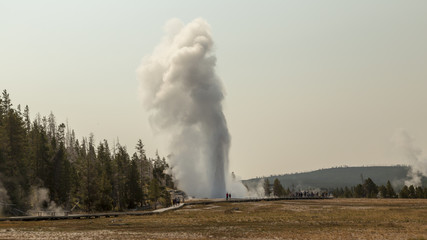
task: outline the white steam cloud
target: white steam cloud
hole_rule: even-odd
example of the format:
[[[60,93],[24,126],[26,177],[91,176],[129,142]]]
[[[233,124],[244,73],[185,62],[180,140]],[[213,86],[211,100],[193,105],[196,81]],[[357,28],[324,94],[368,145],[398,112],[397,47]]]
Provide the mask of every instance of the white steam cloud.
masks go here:
[[[38,215],[41,213],[48,214],[48,212],[55,212],[55,215],[59,215],[64,214],[64,210],[53,201],[50,200],[49,193],[49,189],[45,188],[32,187],[31,189],[30,200],[30,204],[32,208],[28,213],[31,215]]]
[[[421,186],[421,177],[423,176],[427,177],[427,158],[423,155],[422,150],[418,147],[414,145],[414,141],[410,134],[402,129],[397,130],[392,138],[392,141],[402,154],[404,159],[406,163],[410,165],[410,169],[408,172],[408,180],[405,181],[405,185]]]
[[[248,192],[248,196],[254,198],[259,198],[270,197],[265,195],[265,191],[264,187],[265,183],[265,179],[263,178],[255,182],[247,183]]]
[[[210,27],[205,20],[198,18],[186,25],[176,18],[168,21],[165,27],[165,37],[150,56],[144,58],[142,63],[137,71],[141,81],[140,89],[145,107],[150,114],[149,121],[155,133],[167,138],[168,147],[171,154],[169,158],[173,173],[178,182],[179,187],[191,195],[199,197],[224,197],[226,192],[231,190],[232,180],[228,172],[229,160],[230,137],[225,117],[222,110],[222,102],[224,98],[224,88],[221,81],[215,72],[216,58],[213,52],[214,43],[211,34]],[[236,198],[245,187],[240,185]]]

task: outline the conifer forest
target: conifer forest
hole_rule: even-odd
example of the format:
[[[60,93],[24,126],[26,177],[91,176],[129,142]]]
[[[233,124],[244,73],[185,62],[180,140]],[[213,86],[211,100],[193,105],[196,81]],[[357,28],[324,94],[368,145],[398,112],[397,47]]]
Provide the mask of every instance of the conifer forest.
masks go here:
[[[58,123],[53,113],[48,116],[41,116],[37,113],[33,120],[30,116],[30,110],[28,106],[14,105],[8,92],[4,90],[0,99],[0,209],[3,215],[23,215],[27,211],[32,209],[42,210],[52,208],[61,208],[65,210],[76,210],[88,212],[103,211],[121,211],[129,209],[135,209],[154,208],[158,205],[168,206],[171,202],[168,190],[174,189],[174,185],[171,175],[166,174],[169,167],[165,159],[157,154],[153,157],[147,157],[142,140],[137,141],[134,151],[128,152],[128,148],[117,143],[111,144],[106,140],[95,142],[93,135],[77,139],[75,132],[64,123]]]

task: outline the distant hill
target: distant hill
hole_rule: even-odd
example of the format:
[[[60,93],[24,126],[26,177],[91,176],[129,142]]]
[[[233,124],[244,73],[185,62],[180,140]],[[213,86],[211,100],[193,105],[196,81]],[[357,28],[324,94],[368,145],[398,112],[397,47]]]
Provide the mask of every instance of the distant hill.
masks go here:
[[[389,179],[394,186],[400,187],[403,186],[404,180],[406,180],[409,167],[400,165],[396,166],[379,166],[357,167],[341,167],[324,169],[308,172],[289,174],[279,175],[267,177],[272,185],[274,179],[278,178],[284,188],[297,189],[304,189],[315,188],[330,189],[338,187],[344,187],[346,186],[351,187],[363,182],[364,179],[370,178],[378,185],[385,185]],[[243,183],[251,188],[257,186],[259,181],[264,178],[254,178],[252,179],[244,180]],[[427,178],[422,178],[423,186],[427,186]]]

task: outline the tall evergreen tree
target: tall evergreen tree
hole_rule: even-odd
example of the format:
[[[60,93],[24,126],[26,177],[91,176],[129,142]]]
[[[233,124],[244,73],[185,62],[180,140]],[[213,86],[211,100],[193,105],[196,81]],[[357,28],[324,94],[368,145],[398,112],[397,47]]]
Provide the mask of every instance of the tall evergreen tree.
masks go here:
[[[344,197],[347,198],[351,198],[353,194],[352,193],[350,189],[346,186],[344,189]]]
[[[378,192],[379,192],[381,197],[383,198],[387,198],[388,196],[387,188],[383,185],[382,184],[379,188],[378,186]]]
[[[391,181],[387,181],[386,187],[387,191],[387,196],[385,197],[392,198],[396,197],[396,194],[390,182]]]
[[[1,106],[0,131],[0,174],[1,172],[0,179],[8,193],[10,200],[19,208],[26,208],[27,204],[25,200],[27,198],[30,186],[27,172],[28,168],[27,153],[27,143],[25,125],[20,112],[13,109],[9,95],[5,89],[2,94]]]
[[[424,191],[422,187],[420,186],[418,186],[415,190],[415,197],[418,198],[424,198]]]
[[[412,185],[410,185],[408,189],[409,192],[408,197],[411,198],[416,198],[416,196],[415,187]]]
[[[274,180],[273,187],[273,192],[274,196],[279,197],[284,197],[284,189],[282,185],[278,179],[277,178]]]
[[[399,197],[402,198],[409,198],[409,188],[405,185],[401,190],[399,193]]]
[[[142,202],[143,195],[142,190],[140,183],[140,178],[137,164],[138,158],[136,154],[136,153],[132,156],[132,160],[130,166],[128,180],[127,179],[128,183],[127,182],[129,192],[128,207],[130,208],[134,208],[138,205],[137,204]]]
[[[114,189],[115,203],[117,209],[122,210],[126,208],[126,203],[128,203],[128,199],[127,178],[127,172],[129,168],[129,156],[125,147],[124,147],[117,143],[117,152],[114,157],[115,173],[115,185]]]
[[[354,197],[356,198],[360,198],[365,197],[365,192],[363,187],[362,184],[358,184],[354,189]]]
[[[98,155],[98,176],[100,181],[99,184],[99,191],[100,195],[99,199],[100,199],[97,205],[97,209],[103,211],[110,211],[113,207],[112,202],[113,204],[113,173],[111,156],[108,145],[108,143],[105,139],[104,142],[99,144],[97,151]]]
[[[149,193],[149,197],[152,204],[155,210],[157,207],[158,199],[159,199],[161,195],[161,191],[158,180],[154,178],[153,178],[151,182],[150,181]]]
[[[270,184],[268,178],[266,178],[265,177],[263,186],[264,190],[264,193],[266,197],[269,197],[271,195]]]
[[[363,185],[364,190],[365,194],[365,196],[369,198],[373,198],[377,197],[378,191],[378,186],[373,182],[371,178],[367,178],[369,179],[366,179]]]

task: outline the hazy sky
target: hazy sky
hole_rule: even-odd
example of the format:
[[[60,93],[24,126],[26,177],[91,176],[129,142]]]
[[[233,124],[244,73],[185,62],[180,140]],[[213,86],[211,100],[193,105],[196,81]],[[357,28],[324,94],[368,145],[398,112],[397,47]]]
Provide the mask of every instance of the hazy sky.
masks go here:
[[[133,153],[137,139],[141,138],[151,156],[158,146],[148,124],[147,115],[139,100],[136,70],[144,56],[149,55],[162,38],[164,23],[172,17],[188,22],[198,17],[204,18],[211,26],[216,47],[217,71],[225,86],[227,94],[224,104],[232,140],[230,155],[230,169],[244,178],[274,174],[305,171],[344,165],[389,165],[405,162],[395,155],[390,140],[396,129],[407,129],[421,149],[427,149],[427,1],[209,1],[38,1],[0,0],[0,89],[8,89],[15,106],[29,104],[32,119],[37,112],[47,116],[52,110],[60,123],[67,120],[80,138],[94,132],[96,141],[118,139]],[[159,149],[161,155],[168,154]]]

